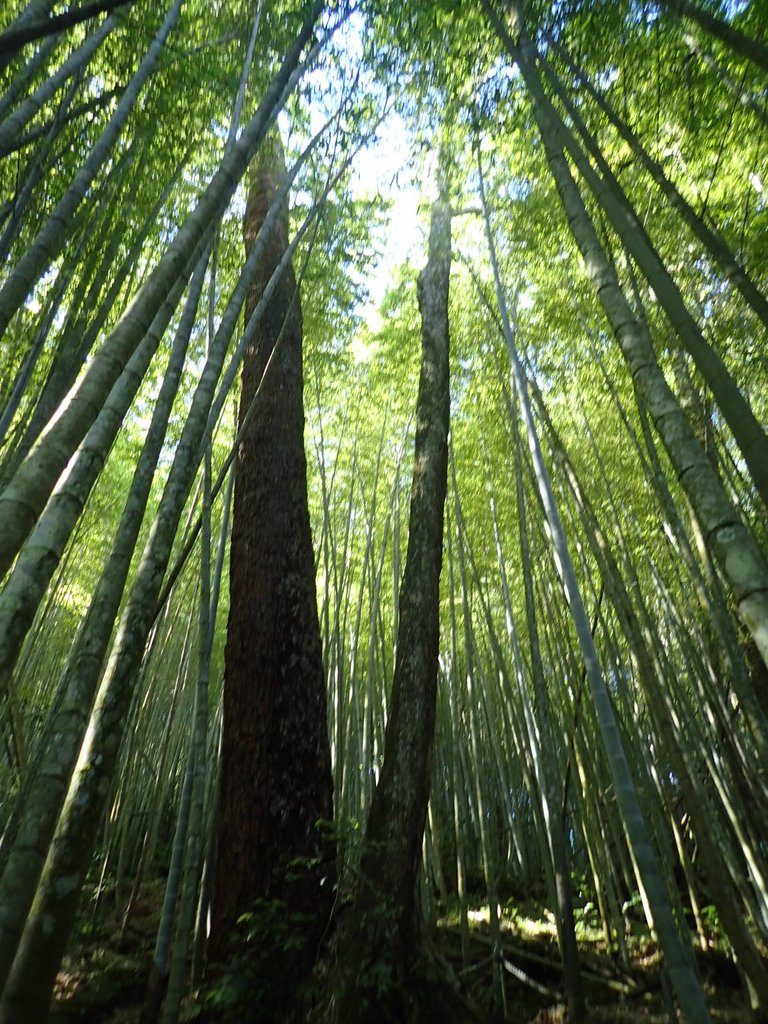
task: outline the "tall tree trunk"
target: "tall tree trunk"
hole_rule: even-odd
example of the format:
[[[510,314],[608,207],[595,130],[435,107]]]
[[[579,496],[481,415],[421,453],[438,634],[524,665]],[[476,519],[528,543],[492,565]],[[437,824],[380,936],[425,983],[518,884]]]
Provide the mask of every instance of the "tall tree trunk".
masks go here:
[[[251,277],[263,251],[269,232],[266,221],[222,316],[191,403],[152,527],[121,619],[90,722],[36,894],[0,1004],[0,1023],[13,1024],[20,1020],[43,1020],[60,962],[73,925],[82,886],[92,854],[116,766],[136,680],[179,522],[202,452],[201,445],[210,438],[226,394],[214,396],[234,327]],[[292,241],[259,298],[231,362],[233,369],[252,340],[294,249]],[[316,211],[315,207],[296,234],[300,238]]]
[[[400,627],[381,777],[372,798],[361,865],[361,884],[340,949],[343,991],[338,1018],[344,1023],[408,1018],[408,993],[418,949],[418,918],[417,883],[430,784],[430,764],[434,730],[438,664],[439,622],[439,583],[442,561],[443,519],[447,480],[449,410],[448,303],[450,268],[450,211],[444,192],[432,207],[428,262],[418,279],[418,297],[422,320],[422,359],[419,388],[408,547],[400,597]]]
[[[302,364],[302,320],[295,276],[289,265],[271,299],[243,362],[239,420],[253,416],[241,442],[237,460],[230,565],[230,609],[226,648],[220,818],[211,943],[211,955],[218,960],[233,946],[232,933],[241,914],[252,911],[259,900],[286,904],[288,926],[302,932],[303,956],[289,955],[296,972],[311,965],[317,943],[328,920],[333,894],[333,856],[316,823],[332,817],[332,783],[326,719],[326,699],[316,595],[315,570],[307,497]],[[246,252],[250,248],[286,175],[282,146],[276,136],[264,149],[253,168],[244,222]],[[270,232],[245,309],[247,319],[288,246],[288,211],[286,203]],[[260,1008],[261,1020],[280,1019],[297,977],[287,961],[276,960],[286,936],[279,935],[272,950],[259,950],[260,964],[273,976],[281,975],[280,986]]]

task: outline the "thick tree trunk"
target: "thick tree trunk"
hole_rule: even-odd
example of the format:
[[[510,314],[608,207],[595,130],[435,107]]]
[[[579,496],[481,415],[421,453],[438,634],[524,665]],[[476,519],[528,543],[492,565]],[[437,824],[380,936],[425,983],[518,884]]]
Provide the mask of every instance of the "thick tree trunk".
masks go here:
[[[304,932],[304,957],[296,957],[297,965],[309,965],[329,915],[333,891],[333,856],[316,823],[332,817],[332,785],[326,717],[326,700],[316,596],[315,569],[307,499],[302,366],[302,318],[294,274],[289,266],[269,303],[243,364],[239,418],[241,426],[253,403],[252,418],[240,446],[237,460],[230,567],[230,607],[226,651],[221,805],[211,944],[211,956],[220,960],[231,947],[238,917],[255,909],[258,901],[280,901],[286,905],[288,926]],[[248,252],[286,173],[281,144],[277,141],[266,146],[253,169],[244,222],[245,248]],[[271,230],[246,307],[247,319],[288,246],[288,213],[286,205]],[[272,1009],[261,1006],[262,1020],[268,1012],[279,1013],[283,995],[288,996],[295,979],[284,973]],[[298,921],[305,914],[312,923]]]
[[[343,932],[340,953],[343,991],[338,1020],[350,1023],[409,1018],[408,1004],[414,991],[413,971],[418,955],[418,922],[417,883],[430,784],[430,763],[434,729],[439,637],[439,583],[442,561],[443,519],[447,480],[449,410],[448,301],[450,266],[450,208],[444,195],[432,207],[428,263],[418,280],[418,297],[422,320],[422,359],[418,400],[408,548],[400,596],[400,628],[381,778],[373,796],[362,855],[360,889]]]
[[[140,666],[180,518],[198,466],[203,444],[218,418],[228,385],[225,378],[223,395],[214,396],[237,317],[256,266],[262,254],[279,204],[275,203],[244,267],[241,277],[228,302],[212,342],[175,451],[173,462],[117,633],[60,819],[0,1004],[0,1023],[13,1024],[22,1020],[43,1020],[63,952],[72,928],[82,886],[108,798]],[[249,344],[289,262],[290,246],[259,298],[241,343],[244,350]],[[254,117],[239,143],[257,123]],[[185,257],[194,266],[195,249]],[[231,365],[238,365],[241,353],[237,351]]]

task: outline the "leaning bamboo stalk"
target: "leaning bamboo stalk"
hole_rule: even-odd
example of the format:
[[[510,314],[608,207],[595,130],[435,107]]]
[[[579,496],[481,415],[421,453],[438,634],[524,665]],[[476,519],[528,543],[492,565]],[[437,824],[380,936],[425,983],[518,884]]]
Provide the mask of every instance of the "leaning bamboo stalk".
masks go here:
[[[13,315],[20,309],[36,282],[64,247],[72,220],[96,176],[103,166],[112,148],[123,130],[144,86],[155,70],[166,41],[178,18],[183,0],[174,0],[157,34],[125,91],[113,115],[85,161],[43,226],[0,289],[0,337],[4,333]]]
[[[711,35],[719,39],[732,49],[768,72],[768,46],[747,34],[734,25],[689,0],[661,0],[662,6],[694,22]]]
[[[607,687],[602,673],[548,474],[542,455],[528,397],[525,377],[518,357],[513,333],[509,322],[485,199],[481,166],[479,162],[481,197],[485,214],[488,243],[496,286],[498,304],[511,361],[540,494],[546,513],[563,585],[567,593],[600,729],[625,827],[653,913],[654,922],[665,957],[666,964],[685,1019],[697,1024],[710,1020],[705,997],[675,923],[630,772]]]
[[[469,932],[466,853],[468,811],[465,782],[459,759],[460,738],[462,734],[461,711],[459,698],[458,651],[458,633],[456,624],[453,546],[453,532],[449,505],[446,510],[446,556],[449,585],[451,658],[447,675],[448,702],[450,717],[450,759],[452,771],[451,788],[453,796],[452,821],[456,862],[457,895],[459,902],[462,963],[465,968],[469,963]]]
[[[682,486],[697,513],[708,538],[708,543],[736,601],[740,617],[752,635],[763,659],[768,663],[768,565],[750,532],[742,523],[664,378],[647,334],[638,323],[620,287],[614,270],[608,261],[565,160],[545,108],[539,104],[541,90],[531,78],[534,108],[549,164],[576,242],[582,254],[587,271],[631,371],[639,399],[648,406]],[[511,53],[518,54],[513,40],[487,0],[482,0],[484,8]]]
[[[170,691],[170,701],[165,717],[159,745],[159,754],[156,764],[155,784],[152,790],[152,796],[147,817],[147,824],[142,842],[131,892],[123,912],[120,936],[121,942],[137,901],[147,866],[151,867],[163,798],[167,784],[168,772],[165,767],[169,757],[171,732],[179,703],[179,693],[184,674],[183,670],[184,660],[182,657]]]
[[[153,324],[141,345],[137,348],[79,449],[73,465],[53,495],[26,542],[0,595],[0,694],[16,661],[21,645],[73,529],[85,508],[91,490],[103,467],[127,412],[140,386],[161,338],[165,323],[180,297],[182,284],[178,281],[166,304],[157,315],[158,327]],[[188,341],[208,257],[201,260],[191,290],[190,316],[186,337]]]
[[[71,651],[64,673],[64,702],[54,721],[52,741],[42,759],[34,790],[27,794],[19,835],[0,879],[0,895],[4,908],[0,934],[0,963],[6,965],[0,977],[0,984],[5,980],[29,909],[87,723],[99,674],[112,632],[133,554],[182,371],[204,277],[207,253],[200,265],[172,350],[164,381],[107,564],[86,617],[84,625]]]
[[[0,514],[8,525],[0,540],[0,576],[5,573],[39,514],[62,470],[87,431],[115,381],[135,348],[140,342],[165,297],[187,264],[189,253],[193,251],[209,228],[221,216],[248,164],[277,113],[289,96],[320,44],[316,45],[303,63],[299,63],[302,51],[324,6],[323,0],[315,0],[310,14],[263,97],[256,112],[229,153],[225,156],[211,182],[127,311],[91,362],[88,370],[73,392],[66,408],[34,447],[0,496]]]
[[[26,61],[23,67],[19,69],[0,98],[0,123],[6,118],[19,97],[27,92],[30,82],[44,69],[58,44],[58,39],[51,37],[44,41],[34,54]]]
[[[186,162],[184,157],[179,163],[137,233],[128,251],[115,268],[113,263],[122,238],[118,232],[111,232],[112,240],[106,250],[94,254],[95,271],[91,279],[83,274],[83,283],[87,283],[87,291],[80,302],[77,295],[69,307],[76,312],[68,317],[57,345],[55,361],[22,437],[13,454],[12,471],[18,466],[28,453],[76,380],[109,316],[115,315],[118,297],[124,291],[125,283],[137,263],[152,229],[156,225]],[[111,273],[112,280],[102,297],[102,289]],[[122,198],[116,188],[115,203],[118,207]],[[138,162],[138,153],[133,161]]]
[[[690,605],[688,581],[681,578],[675,600],[667,599],[664,620],[673,624],[681,624],[680,611],[688,604],[691,613],[685,617],[686,627],[679,629],[680,643],[688,652],[685,662],[698,694],[697,701],[706,720],[713,723],[719,720],[723,733],[723,739],[712,736],[706,741],[722,747],[738,777],[742,777],[752,790],[752,797],[758,804],[766,799],[753,772],[754,758],[765,749],[765,739],[745,747],[740,729],[736,727],[726,703],[728,686],[715,664],[716,657],[704,635],[695,642],[691,626],[697,619],[694,608]],[[613,511],[623,563],[620,588],[626,595],[622,603],[628,609],[631,604],[629,592],[636,593],[640,625],[656,665],[655,674],[668,680],[674,689],[682,673],[672,665],[666,647],[652,641],[659,631],[643,597],[643,589],[623,531],[618,524],[618,513],[602,457],[589,424],[583,414],[587,434],[592,445],[600,474]],[[587,511],[586,526],[600,533],[596,518],[568,461],[561,443],[555,439],[565,465],[568,479],[582,514]],[[650,566],[657,579],[657,591],[666,597],[668,588],[660,579],[651,559]],[[750,717],[748,735],[752,740],[756,723]],[[679,567],[675,561],[672,567],[673,573],[679,577]],[[620,573],[616,565],[613,577]],[[622,586],[626,577],[626,591]]]
[[[566,843],[557,809],[563,802],[554,775],[542,766],[539,771],[542,807],[546,822],[556,886],[557,929],[563,968],[564,985],[572,1018],[575,1022],[584,1018],[584,994],[580,983],[578,950],[576,943],[570,873]],[[528,631],[535,696],[535,717],[544,750],[554,750],[555,746],[539,640],[539,634],[532,580],[532,565],[528,532],[522,469],[523,452],[516,412],[513,407],[510,411],[515,447],[515,473],[518,520]],[[497,547],[500,547],[497,522],[494,514]]]
[[[208,417],[236,318],[237,313],[222,318],[197,387],[153,524],[102,680],[85,742],[69,787],[69,796],[54,837],[0,1007],[0,1022],[46,1004],[73,921],[105,798],[120,747],[135,684],[136,674],[178,525],[201,455],[200,448],[208,429]],[[321,207],[315,204],[287,248],[252,313],[241,343],[242,350],[250,343],[271,296],[295,250]],[[62,876],[76,881],[64,891],[57,882]],[[46,921],[56,920],[56,928],[48,929]]]
[[[45,132],[41,132],[44,137],[42,142],[28,162],[18,181],[7,225],[0,238],[0,259],[3,263],[8,259],[13,245],[21,232],[26,219],[26,213],[35,189],[46,171],[50,169],[49,160],[53,146],[62,125],[68,120],[70,107],[78,88],[78,83],[74,82],[62,100],[51,123]]]
[[[74,258],[63,266],[54,287],[46,298],[46,302],[35,333],[32,338],[26,357],[15,380],[0,419],[0,440],[7,452],[0,465],[0,482],[11,477],[15,463],[17,450],[22,443],[27,425],[33,414],[32,407],[37,395],[27,393],[30,378],[48,340],[57,315],[61,308],[64,297],[74,275],[77,261],[84,247],[84,238],[75,249]],[[26,397],[27,406],[22,416],[16,418],[17,413]]]
[[[452,445],[448,445],[456,529],[456,560],[458,564],[464,635],[465,681],[469,722],[469,749],[475,769],[474,774],[475,797],[477,805],[482,865],[488,900],[490,929],[493,945],[493,972],[494,988],[498,994],[494,1001],[506,1012],[506,993],[503,973],[501,969],[502,949],[498,902],[498,884],[496,860],[491,849],[489,817],[490,813],[481,781],[484,776],[480,764],[481,741],[479,735],[479,714],[476,690],[482,675],[476,661],[467,580],[467,568],[463,535],[464,527],[456,477]]]
[[[729,859],[727,840],[713,841],[711,836],[719,830],[717,809],[699,782],[701,771],[692,762],[693,751],[703,746],[689,740],[697,733],[692,719],[682,733],[673,727],[680,713],[680,705],[671,703],[677,687],[679,672],[664,664],[664,647],[654,642],[650,619],[643,606],[636,616],[624,579],[608,542],[550,421],[545,417],[550,436],[557,450],[557,462],[565,471],[566,480],[575,498],[590,544],[597,559],[606,588],[617,611],[636,666],[641,687],[660,742],[670,758],[696,828],[704,874],[714,888],[715,898],[728,934],[757,992],[765,993],[765,973],[760,967],[755,947],[742,923],[730,888],[715,886],[714,878],[722,878],[722,866],[726,866],[737,885],[740,874]],[[639,594],[640,586],[630,560],[626,558],[630,583]],[[709,763],[708,771],[717,788],[721,774]],[[750,847],[742,833],[741,844],[748,858]],[[741,825],[736,825],[736,833],[741,833]]]
[[[608,101],[594,86],[584,72],[552,37],[547,35],[548,42],[576,76],[587,92],[606,116],[669,201],[672,208],[678,212],[690,229],[718,263],[727,280],[736,286],[767,329],[768,327],[768,301],[744,267],[740,264],[723,237],[715,230],[709,227],[666,175],[662,166],[647,151],[629,125],[622,120]],[[540,55],[541,62],[548,75],[552,75],[551,65]]]
[[[0,161],[15,144],[23,129],[55,94],[69,78],[81,73],[110,32],[116,27],[117,21],[116,16],[109,16],[94,32],[87,36],[84,41],[51,76],[50,76],[9,115],[0,122]]]
[[[599,173],[593,168],[586,155],[544,92],[535,64],[539,56],[532,44],[524,40],[514,50],[533,101],[537,118],[567,151],[613,227],[653,289],[682,346],[691,356],[714,396],[747,464],[756,488],[768,506],[768,463],[763,454],[768,447],[768,438],[744,395],[733,380],[718,352],[707,341],[687,307],[675,282],[658,254],[618,180],[613,173],[580,114],[565,92],[556,76],[552,75],[555,90],[584,141],[585,148],[594,161]]]
[[[32,145],[42,138],[52,141],[58,137],[60,128],[84,115],[98,111],[109,106],[119,93],[117,89],[106,91],[101,95],[80,103],[71,109],[63,110],[66,101],[62,102],[53,118],[25,132],[3,155],[11,155]],[[74,83],[71,87],[73,97],[77,90],[78,83]],[[36,154],[40,152],[39,148]]]
[[[685,31],[682,36],[690,53],[698,57],[707,68],[721,81],[733,98],[735,103],[754,114],[764,127],[768,125],[768,109],[756,99],[754,95],[745,89],[739,82],[735,80],[716,58],[699,43],[692,33]]]
[[[747,715],[753,739],[759,749],[764,749],[768,738],[768,725],[752,689],[732,620],[721,593],[719,582],[712,574],[708,583],[697,559],[670,490],[651,431],[647,412],[643,404],[639,402],[637,410],[645,453],[596,346],[588,333],[592,355],[600,369],[605,384],[621,418],[630,441],[658,500],[666,520],[664,531],[678,558],[682,559],[693,585],[697,600],[708,619],[712,622],[728,664],[730,680]]]
[[[174,871],[170,872],[142,1018],[142,1024],[155,1024],[159,1016],[160,1004],[164,994],[166,1001],[163,1016],[164,1024],[173,1024],[177,1018],[189,937],[202,858],[202,833],[206,770],[206,739],[208,727],[208,688],[212,641],[211,624],[210,533],[211,477],[210,454],[206,453],[203,472],[204,482],[203,490],[198,627],[198,659],[192,730],[185,776],[183,800],[179,810],[173,858]],[[172,948],[170,940],[178,895],[179,907],[176,937]],[[177,886],[171,884],[172,874]]]

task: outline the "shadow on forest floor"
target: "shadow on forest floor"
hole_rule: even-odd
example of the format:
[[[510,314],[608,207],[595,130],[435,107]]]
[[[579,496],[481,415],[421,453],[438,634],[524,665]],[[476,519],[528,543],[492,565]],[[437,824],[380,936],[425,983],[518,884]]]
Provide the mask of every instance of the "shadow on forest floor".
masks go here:
[[[576,924],[588,1021],[622,1024],[672,1024],[677,1018],[669,1000],[663,997],[660,967],[661,959],[643,924],[636,922],[627,938],[629,965],[607,952],[602,932],[583,921]],[[561,974],[554,919],[540,903],[526,901],[505,912],[501,921],[507,1019],[535,1024],[560,1024],[565,1018],[564,997],[561,990]],[[484,911],[469,912],[470,924],[462,952],[461,930],[451,916],[438,922],[437,942],[473,1001],[487,1008],[490,1021],[503,1021],[498,970],[495,977],[487,905]],[[707,951],[696,949],[697,964],[706,988],[713,1020],[730,1024],[746,1024],[751,1018],[733,962],[713,944]]]
[[[494,970],[487,909],[469,913],[469,926],[464,936],[454,913],[438,920],[434,942],[461,982],[469,998],[485,1013],[490,1024],[500,1024],[505,1020],[519,1024],[558,1024],[564,1020],[563,997],[559,991],[560,973],[552,916],[537,903],[529,900],[504,913],[502,928],[506,1017],[502,1011],[499,972]],[[120,941],[121,921],[113,906],[101,909],[94,927],[90,920],[81,926],[78,939],[60,972],[50,1024],[134,1024],[139,1018],[163,894],[162,881],[146,884]],[[614,1022],[618,1024],[671,1024],[675,1019],[661,993],[658,955],[639,922],[627,941],[632,957],[628,966],[606,952],[604,942],[597,930],[582,923],[578,931],[589,1022]],[[730,1024],[746,1024],[750,1017],[734,966],[723,952],[714,947],[697,953],[698,965],[707,989],[713,1020]],[[194,1003],[189,999],[182,1010],[181,1022],[196,1018]]]

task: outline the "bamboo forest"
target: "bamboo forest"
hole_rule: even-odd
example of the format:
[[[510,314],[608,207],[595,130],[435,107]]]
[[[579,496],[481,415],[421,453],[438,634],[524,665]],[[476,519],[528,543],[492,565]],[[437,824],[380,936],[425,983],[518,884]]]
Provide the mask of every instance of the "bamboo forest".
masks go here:
[[[768,1022],[768,3],[763,0],[2,0],[0,12],[0,1024],[519,1024]]]

